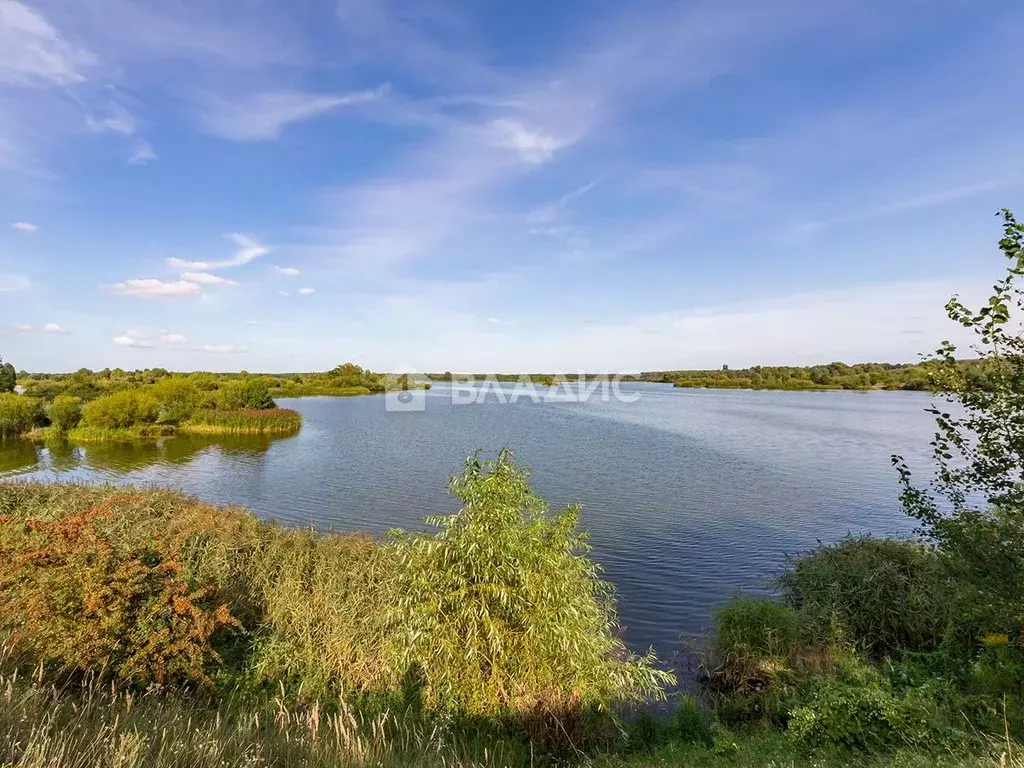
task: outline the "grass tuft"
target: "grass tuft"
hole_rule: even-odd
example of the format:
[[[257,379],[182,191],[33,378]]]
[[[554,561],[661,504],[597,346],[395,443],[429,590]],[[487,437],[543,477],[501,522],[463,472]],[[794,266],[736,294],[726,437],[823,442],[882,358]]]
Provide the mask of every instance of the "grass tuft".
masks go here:
[[[299,413],[291,409],[272,408],[268,409],[246,409],[229,411],[219,410],[202,410],[195,413],[179,427],[179,432],[187,434],[236,434],[291,433],[299,430],[303,422]]]

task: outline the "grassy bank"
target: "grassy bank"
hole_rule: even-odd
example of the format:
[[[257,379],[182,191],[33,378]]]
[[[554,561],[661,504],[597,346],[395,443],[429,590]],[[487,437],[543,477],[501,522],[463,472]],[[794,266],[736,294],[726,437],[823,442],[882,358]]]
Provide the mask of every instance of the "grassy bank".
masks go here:
[[[96,427],[83,426],[64,431],[52,426],[33,430],[25,435],[32,439],[44,441],[64,440],[75,443],[86,443],[119,442],[128,443],[143,440],[150,440],[173,435],[177,432],[177,426],[168,424],[149,424],[115,429]]]
[[[900,662],[899,643],[934,649],[951,618],[933,584],[939,572],[920,545],[854,540],[795,561],[784,573],[782,602],[743,597],[721,607],[705,661],[705,694],[674,700],[667,719],[629,713],[631,702],[656,699],[669,678],[655,671],[653,659],[629,655],[616,639],[613,602],[571,531],[572,511],[550,516],[527,491],[515,467],[472,466],[452,484],[464,506],[432,535],[371,537],[280,527],[235,507],[213,507],[166,490],[35,483],[0,483],[0,710],[0,765],[23,766],[534,765],[555,762],[601,766],[1020,766],[1017,721],[1005,690],[986,689],[984,664],[974,684],[954,686],[936,658]]]
[[[463,507],[428,534],[394,534],[385,538],[282,528],[236,507],[212,507],[171,491],[26,483],[0,484],[0,696],[0,765],[529,765],[554,760],[602,766],[719,765],[1015,765],[1020,719],[1014,706],[1012,667],[999,679],[1001,645],[956,671],[940,643],[953,621],[938,555],[913,543],[854,540],[800,557],[783,573],[781,603],[753,597],[733,600],[716,612],[714,637],[706,650],[704,694],[674,700],[667,718],[630,714],[633,704],[656,699],[670,680],[650,657],[630,656],[617,638],[614,604],[575,531],[576,510],[550,514],[506,455],[494,464],[471,461],[451,486]]]
[[[71,688],[57,688],[30,675],[16,674],[9,662],[0,664],[0,765],[16,768],[247,768],[254,766],[393,767],[432,768],[438,766],[494,768],[541,765],[553,762],[522,741],[468,729],[450,721],[428,722],[391,711],[368,715],[343,705],[298,704],[282,696],[226,697],[218,701],[156,693],[142,694],[115,690],[95,680]],[[717,745],[681,738],[639,751],[604,752],[560,759],[558,763],[588,765],[597,768],[764,768],[768,766],[803,768],[887,768],[894,765],[913,768],[1022,768],[1024,761],[995,741],[976,754],[940,753],[860,754],[834,750],[809,755],[778,731],[740,734],[717,732]]]

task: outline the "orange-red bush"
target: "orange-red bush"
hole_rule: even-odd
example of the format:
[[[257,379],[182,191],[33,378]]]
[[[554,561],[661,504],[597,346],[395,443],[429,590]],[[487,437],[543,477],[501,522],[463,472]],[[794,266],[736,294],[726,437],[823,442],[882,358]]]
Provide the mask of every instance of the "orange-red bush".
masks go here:
[[[0,628],[15,651],[66,671],[102,670],[124,682],[143,684],[210,684],[209,670],[219,659],[212,642],[216,633],[239,625],[225,606],[213,603],[210,590],[191,581],[172,552],[162,552],[159,544],[152,542],[127,550],[118,547],[97,523],[110,518],[117,493],[104,503],[53,521],[0,518]]]

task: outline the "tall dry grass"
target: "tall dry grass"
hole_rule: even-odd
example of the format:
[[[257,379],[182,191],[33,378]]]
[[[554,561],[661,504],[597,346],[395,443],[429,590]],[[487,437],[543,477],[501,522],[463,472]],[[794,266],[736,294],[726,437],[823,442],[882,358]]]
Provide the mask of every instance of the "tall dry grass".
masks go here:
[[[404,721],[386,711],[370,718],[359,716],[339,700],[329,710],[316,703],[298,706],[279,695],[260,699],[224,698],[217,702],[194,697],[189,700],[154,688],[144,693],[121,692],[93,678],[74,686],[56,687],[37,675],[18,674],[6,658],[0,658],[0,766],[7,768],[233,768],[304,766],[329,768],[411,766],[503,766],[528,764],[528,753],[512,742],[484,740],[436,721],[428,725]]]

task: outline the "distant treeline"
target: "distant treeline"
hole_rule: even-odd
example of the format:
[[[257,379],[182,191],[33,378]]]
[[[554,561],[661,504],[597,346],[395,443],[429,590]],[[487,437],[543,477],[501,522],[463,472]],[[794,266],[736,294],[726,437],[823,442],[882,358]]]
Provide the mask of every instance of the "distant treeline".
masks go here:
[[[570,381],[590,381],[615,378],[627,381],[642,381],[646,380],[642,374],[620,374],[600,372],[594,373],[583,372],[553,373],[473,373],[460,372],[456,373],[447,371],[443,373],[430,373],[424,374],[426,378],[432,381],[489,380],[504,382],[517,382],[524,378],[536,384],[554,384],[561,380]]]
[[[591,381],[609,378],[634,382],[671,383],[678,387],[794,390],[875,389],[923,391],[931,387],[932,364],[926,362],[913,364],[869,363],[848,364],[834,361],[828,364],[805,367],[789,366],[755,366],[743,369],[689,370],[650,371],[632,374],[575,372],[567,373],[442,373],[410,374],[376,373],[352,363],[345,363],[325,372],[260,374],[195,372],[187,374],[175,374],[161,368],[127,371],[117,368],[95,372],[84,368],[74,373],[18,373],[18,382],[29,396],[48,402],[61,394],[79,397],[84,402],[115,391],[149,385],[170,377],[188,377],[201,391],[215,391],[228,382],[256,378],[266,383],[274,397],[341,396],[368,394],[403,388],[429,388],[431,381],[490,380],[517,382],[525,377],[535,384],[552,386],[561,381]],[[959,363],[961,376],[985,378],[981,360],[964,360]]]
[[[778,366],[758,366],[742,369],[731,369],[726,366],[719,370],[682,370],[643,373],[641,378],[646,381],[672,383],[677,387],[692,387],[786,390],[869,390],[874,389],[923,391],[930,390],[935,364],[926,362],[915,364],[865,363],[850,365],[838,361],[828,364],[806,367]],[[958,363],[960,376],[984,379],[985,373],[982,362],[977,360],[965,360]]]

